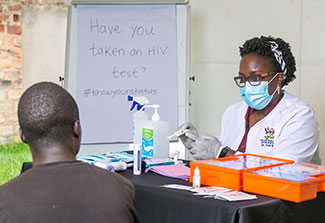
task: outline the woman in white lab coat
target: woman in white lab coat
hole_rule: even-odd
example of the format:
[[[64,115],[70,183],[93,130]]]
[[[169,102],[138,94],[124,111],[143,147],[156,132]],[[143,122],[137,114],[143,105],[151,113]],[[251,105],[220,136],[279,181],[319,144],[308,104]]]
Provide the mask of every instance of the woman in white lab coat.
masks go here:
[[[318,149],[319,143],[319,126],[314,111],[307,103],[283,90],[283,87],[287,85],[295,79],[296,64],[289,45],[280,38],[267,37],[261,36],[246,41],[240,49],[240,54],[241,58],[238,75],[234,77],[235,82],[239,89],[240,94],[243,100],[228,107],[224,113],[222,119],[222,125],[220,138],[204,135],[199,136],[194,126],[190,123],[185,123],[178,129],[189,129],[186,133],[180,137],[183,143],[195,159],[202,159],[223,157],[241,153],[250,153],[269,156],[289,159],[301,162],[306,162],[320,164],[321,162]]]

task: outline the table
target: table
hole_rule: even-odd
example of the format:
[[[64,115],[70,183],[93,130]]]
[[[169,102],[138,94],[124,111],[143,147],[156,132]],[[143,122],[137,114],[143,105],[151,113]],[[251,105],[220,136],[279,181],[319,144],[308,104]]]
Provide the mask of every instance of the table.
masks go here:
[[[161,185],[170,184],[192,185],[189,182],[177,179],[162,176],[152,172],[144,173],[138,176],[133,175],[131,169],[119,173],[127,178],[134,184],[136,192],[136,205],[140,218],[143,223],[179,223],[183,222],[190,223],[196,223],[237,222],[241,223],[248,222],[255,222],[253,223],[266,222],[296,222],[325,222],[325,192],[319,192],[317,198],[313,200],[300,203],[295,203],[291,202],[259,195],[257,200],[234,202],[222,201],[193,195],[191,192],[164,188],[160,187]]]
[[[267,223],[271,222],[280,223],[286,223],[290,222],[299,223],[310,222],[314,223],[321,222],[325,222],[325,192],[319,192],[316,199],[299,203],[295,203],[259,195],[257,200],[235,202],[231,202],[205,198],[198,196],[194,196],[191,192],[164,188],[159,186],[167,184],[174,184],[191,185],[191,183],[186,181],[162,176],[152,172],[144,173],[138,176],[132,175],[132,169],[128,169],[118,173],[128,179],[134,184],[136,193],[136,206],[142,223],[212,223],[232,222],[245,223],[249,222],[256,223]],[[23,164],[22,172],[32,167],[32,163],[27,162]]]

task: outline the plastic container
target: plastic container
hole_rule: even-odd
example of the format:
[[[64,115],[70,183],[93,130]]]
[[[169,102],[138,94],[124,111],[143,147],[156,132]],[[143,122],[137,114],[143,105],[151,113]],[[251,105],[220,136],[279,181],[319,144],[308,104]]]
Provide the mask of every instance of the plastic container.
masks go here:
[[[200,187],[201,184],[200,181],[201,183],[200,178],[200,171],[198,167],[196,167],[194,171],[193,180],[193,187],[196,188]]]
[[[296,163],[302,166],[304,166],[304,168],[308,167],[309,168],[313,168],[310,170],[304,170],[307,175],[309,171],[313,171],[309,175],[317,177],[322,177],[324,175],[325,171],[325,166],[318,165],[306,163]],[[322,181],[322,180],[318,183],[317,187],[317,191],[325,191],[325,181]]]
[[[142,128],[142,155],[145,156],[156,158],[168,158],[169,156],[169,142],[167,136],[168,138],[169,132],[169,125],[167,122],[163,121],[160,120],[160,117],[157,111],[159,107],[159,105],[149,105],[144,107],[150,108],[148,107],[155,108],[155,112],[152,116],[152,120],[147,121],[143,123]]]
[[[130,109],[132,111],[133,109],[137,109],[136,110],[133,114],[133,124],[132,122],[133,128],[133,143],[136,144],[141,144],[142,142],[142,124],[146,121],[148,120],[148,115],[144,110],[144,106],[148,104],[149,102],[149,100],[145,97],[136,97],[128,96],[128,101],[132,101],[132,105]]]
[[[243,174],[243,190],[247,192],[255,193],[268,196],[282,199],[299,203],[300,202],[316,198],[318,191],[324,191],[325,173],[325,167],[311,164],[301,163],[295,163],[253,171],[245,171]]]
[[[133,117],[133,143],[136,144],[141,144],[142,142],[142,129],[143,125],[147,120],[148,122],[148,114],[143,110],[138,111],[134,112]]]
[[[224,158],[202,160],[194,161],[190,162],[191,174],[190,181],[192,182],[193,178],[194,170],[197,166],[200,168],[201,181],[201,185],[218,186],[224,187],[236,190],[243,190],[243,172],[246,170],[256,170],[285,164],[292,163],[294,161],[282,159],[251,154],[241,154]]]

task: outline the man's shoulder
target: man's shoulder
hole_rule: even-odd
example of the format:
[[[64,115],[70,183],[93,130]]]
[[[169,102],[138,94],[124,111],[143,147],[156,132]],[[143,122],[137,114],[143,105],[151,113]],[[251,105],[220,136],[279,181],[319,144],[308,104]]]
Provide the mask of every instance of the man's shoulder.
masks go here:
[[[124,177],[118,174],[108,170],[92,165],[77,161],[73,162],[65,162],[51,163],[34,167],[26,171],[19,176],[0,186],[0,191],[13,191],[19,189],[19,186],[27,185],[28,187],[32,184],[39,181],[44,180],[51,181],[57,179],[58,177],[61,179],[67,179],[68,181],[77,180],[87,181],[87,179],[94,181],[100,181],[111,182],[109,183],[115,182],[121,184],[125,184],[129,187],[132,187],[132,183]]]
[[[5,192],[6,192],[12,188],[19,188],[19,185],[23,182],[25,181],[26,176],[30,175],[28,174],[23,174],[19,175],[15,177],[7,182],[1,185],[0,186],[0,197],[4,191]]]
[[[107,170],[103,168],[98,167],[94,165],[83,163],[75,167],[80,170],[82,173],[92,175],[90,176],[95,176],[94,179],[98,179],[100,181],[107,181],[111,183],[109,184],[113,184],[113,182],[117,185],[124,186],[125,189],[134,190],[134,187],[132,183],[126,178],[117,173]]]
[[[18,176],[1,185],[0,186],[0,200],[1,198],[1,197],[7,194],[8,189],[9,189],[16,184],[17,184],[17,180],[18,182],[20,178],[20,176]]]
[[[73,216],[87,219],[90,217],[96,219],[96,215],[88,211],[90,209],[80,205],[86,200],[90,207],[96,207],[104,216],[118,218],[118,213],[124,212],[127,219],[132,219],[136,212],[134,206],[134,189],[133,184],[119,174],[89,164],[78,162],[71,163],[58,163],[40,166],[36,166],[25,172],[21,175],[5,184],[0,187],[0,213],[5,215],[0,216],[0,223],[3,219],[22,219],[28,216],[32,219],[45,219],[60,215],[51,208],[48,210],[48,206],[52,207],[53,200],[59,205],[64,204],[73,207],[77,207],[73,213],[69,210],[70,215],[65,217]],[[34,208],[31,212],[25,213],[27,203]],[[48,211],[47,216],[43,215],[43,208]],[[33,222],[45,222],[36,220]],[[62,212],[62,218],[65,212]],[[21,222],[14,220],[12,222]]]
[[[73,163],[60,163],[33,167],[19,176],[0,186],[0,209],[6,209],[7,204],[18,204],[20,199],[27,200],[31,199],[36,202],[33,194],[34,190],[40,192],[36,197],[40,199],[39,195],[50,191],[56,193],[60,191],[60,194],[56,194],[56,199],[62,199],[65,197],[70,196],[70,193],[82,196],[92,190],[107,194],[115,193],[119,199],[126,199],[134,196],[134,186],[129,180],[117,173],[85,163],[77,162]],[[77,190],[64,190],[61,188],[74,188],[81,185],[83,186]],[[50,193],[42,197],[42,199],[46,199],[51,196]]]
[[[11,201],[19,199],[20,194],[21,192],[25,193],[27,191],[24,191],[25,186],[24,185],[25,180],[24,179],[25,177],[21,175],[18,176],[1,185],[0,186],[0,211],[7,208],[9,202],[10,204],[11,202]]]

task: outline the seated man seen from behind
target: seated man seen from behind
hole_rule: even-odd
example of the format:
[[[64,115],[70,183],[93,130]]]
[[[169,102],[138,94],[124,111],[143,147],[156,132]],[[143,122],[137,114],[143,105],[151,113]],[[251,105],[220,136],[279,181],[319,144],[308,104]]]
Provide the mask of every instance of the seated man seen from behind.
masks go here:
[[[21,140],[29,145],[33,159],[33,167],[0,187],[0,222],[47,222],[109,222],[120,223],[138,222],[135,204],[135,191],[131,182],[116,173],[77,161],[76,156],[79,150],[81,139],[81,129],[77,104],[69,93],[61,87],[53,83],[41,82],[30,87],[21,96],[18,107],[18,115]]]

